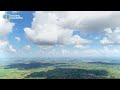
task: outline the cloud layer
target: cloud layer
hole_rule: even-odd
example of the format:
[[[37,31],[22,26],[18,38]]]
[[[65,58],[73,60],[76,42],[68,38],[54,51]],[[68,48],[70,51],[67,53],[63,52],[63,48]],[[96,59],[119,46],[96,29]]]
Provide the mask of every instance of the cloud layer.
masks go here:
[[[5,12],[0,12],[0,22],[1,20],[0,27],[0,50],[1,52],[2,48],[6,47],[6,50],[10,52],[17,52],[16,54],[20,55],[22,54],[18,54],[21,52],[28,55],[32,52],[31,56],[35,51],[35,55],[38,51],[38,56],[41,55],[57,55],[59,56],[61,54],[69,56],[75,55],[82,56],[83,54],[87,56],[88,55],[101,55],[99,54],[106,55],[118,55],[119,57],[120,49],[115,48],[109,49],[111,48],[103,48],[105,44],[106,45],[119,45],[120,43],[120,12],[116,11],[66,11],[43,11],[39,12],[35,12],[34,15],[33,21],[26,24],[31,23],[31,27],[21,27],[24,28],[24,32],[28,40],[32,41],[30,42],[24,42],[26,38],[25,38],[23,34],[22,40],[23,39],[21,43],[21,37],[15,37],[12,39],[8,39],[11,40],[11,44],[13,43],[17,45],[14,45],[10,45],[10,43],[7,38],[7,36],[11,31],[15,36],[16,32],[12,32],[12,29],[15,24],[10,22],[3,18],[5,14]],[[17,48],[19,47],[24,47],[21,49]],[[12,41],[12,40],[16,40],[17,42]],[[36,51],[37,46],[39,47]],[[77,31],[80,33],[75,33]],[[19,23],[17,22],[15,21],[15,23]],[[98,34],[95,33],[98,32]],[[96,35],[100,34],[99,35],[99,36]],[[5,49],[2,50],[5,51]],[[17,12],[12,12],[15,13]],[[22,44],[20,45],[17,44]],[[57,49],[59,50],[54,50]]]

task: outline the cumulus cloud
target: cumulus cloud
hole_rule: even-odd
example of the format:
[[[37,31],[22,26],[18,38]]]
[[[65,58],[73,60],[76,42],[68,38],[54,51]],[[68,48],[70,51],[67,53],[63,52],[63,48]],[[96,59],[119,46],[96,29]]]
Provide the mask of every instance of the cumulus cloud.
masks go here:
[[[10,52],[16,52],[16,49],[12,47],[14,46],[10,45],[9,44],[8,49]]]
[[[1,37],[6,35],[11,32],[12,32],[12,29],[15,24],[10,22],[10,21],[7,20],[2,17],[6,14],[4,13],[6,12],[0,11],[0,35]]]
[[[107,37],[104,37],[101,41],[100,39],[100,43],[108,45],[113,44],[112,40],[111,42]]]
[[[101,32],[106,28],[110,27],[110,28],[119,26],[120,24],[120,16],[119,18],[120,12],[118,11],[119,12],[115,11],[117,12],[113,11],[82,11],[76,12],[78,11],[74,12],[75,11],[71,12],[68,12],[68,13],[64,19],[61,24],[62,26],[68,28],[73,29],[77,30],[75,29],[85,32],[94,31]]]
[[[68,12],[45,12],[41,11],[43,12],[36,12],[35,11],[33,21],[32,23],[32,27],[30,28],[26,27],[25,29],[24,27],[24,30],[26,34],[28,39],[39,45],[55,45],[60,44],[58,45],[75,44],[87,43],[90,41],[85,39],[84,39],[77,35],[73,36],[73,30],[70,30],[70,28],[65,28],[63,24],[62,26],[62,24],[67,21],[63,21],[67,19],[64,17],[69,17],[68,14],[69,16]],[[70,20],[73,18],[69,19]]]
[[[90,43],[92,41],[85,39],[84,39],[77,35],[74,35],[74,36],[70,38],[70,42],[73,44],[78,44],[76,45],[83,43]]]
[[[24,29],[27,36],[30,40],[37,44],[42,45],[53,45],[58,43],[63,44],[61,43],[65,43],[65,41],[63,41],[65,37],[65,40],[68,39],[69,36],[70,38],[71,34],[68,30],[58,30],[53,26],[54,29],[50,29],[53,27],[48,27],[48,30],[44,29],[42,30],[38,29],[32,30],[30,28],[26,28]],[[68,37],[65,36],[68,35]]]
[[[15,37],[15,40],[18,42],[22,41],[21,40],[21,38],[19,37]]]
[[[101,32],[106,28],[110,27],[110,28],[119,26],[120,24],[119,25],[120,21],[120,12],[118,11],[64,11],[60,12],[62,11],[58,11],[56,12],[41,12],[46,14],[49,13],[49,17],[51,14],[51,17],[54,17],[54,21],[56,18],[57,24],[61,27],[66,28],[72,30],[79,30],[84,32],[85,31],[94,31]],[[40,20],[44,21],[43,19],[48,15],[45,16]],[[48,19],[47,17],[46,19]],[[49,20],[48,22],[50,22]]]
[[[16,52],[16,51],[15,47],[14,49],[12,45],[10,45],[9,41],[7,39],[7,35],[11,32],[12,32],[13,27],[15,24],[9,21],[2,17],[7,13],[4,11],[0,11],[0,52],[4,53],[0,55],[2,56],[0,56],[1,57],[5,56],[8,52]]]
[[[7,41],[9,40],[4,39],[2,40],[0,40],[0,51],[3,52],[15,52],[13,53],[17,52],[15,48],[14,49],[12,45],[9,45],[11,44]]]
[[[120,28],[118,27],[114,30],[110,29],[112,28],[105,29],[106,34],[105,32],[106,37],[105,37],[101,40],[99,41],[103,44],[120,44]]]

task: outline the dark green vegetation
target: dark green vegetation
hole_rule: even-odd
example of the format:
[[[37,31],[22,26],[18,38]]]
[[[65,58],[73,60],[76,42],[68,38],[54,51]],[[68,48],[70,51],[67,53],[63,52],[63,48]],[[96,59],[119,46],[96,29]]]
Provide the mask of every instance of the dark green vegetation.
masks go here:
[[[22,68],[22,70],[27,69],[32,69],[37,68],[50,66],[54,66],[54,64],[48,63],[44,63],[36,62],[32,62],[30,63],[26,63],[28,64],[22,63],[20,63],[7,65],[5,69],[13,68],[17,68],[21,70]]]
[[[108,73],[106,72],[108,71],[102,70],[88,70],[82,69],[68,68],[57,68],[57,69],[46,71],[48,72],[35,72],[27,76],[27,78],[34,77],[34,78],[38,77],[42,77],[46,76],[47,79],[92,79],[101,78],[105,78],[105,75],[106,77]]]
[[[105,62],[85,62],[79,61],[75,62],[67,61],[66,62],[56,61],[57,62],[49,61],[38,60],[34,61],[15,61],[10,63],[10,62],[6,64],[1,63],[0,66],[0,79],[103,79],[116,78],[120,78],[120,67],[119,63]]]
[[[109,65],[120,65],[120,63],[116,63],[104,62],[88,62],[88,63],[92,64],[96,64]]]

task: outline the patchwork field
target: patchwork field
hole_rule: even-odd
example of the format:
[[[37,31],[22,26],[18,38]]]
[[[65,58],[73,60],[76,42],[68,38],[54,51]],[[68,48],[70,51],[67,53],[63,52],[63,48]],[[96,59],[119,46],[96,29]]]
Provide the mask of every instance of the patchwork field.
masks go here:
[[[52,62],[44,61],[44,62],[40,60],[41,61],[36,60],[38,61],[29,61],[13,62],[5,64],[1,63],[0,64],[0,79],[109,79],[120,78],[120,65],[117,63],[99,62],[78,62],[80,63],[72,62],[74,63],[68,62]]]

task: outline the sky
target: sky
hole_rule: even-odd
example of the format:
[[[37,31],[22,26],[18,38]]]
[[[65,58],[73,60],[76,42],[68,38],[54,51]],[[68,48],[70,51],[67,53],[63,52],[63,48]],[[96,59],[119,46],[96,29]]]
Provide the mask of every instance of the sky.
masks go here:
[[[120,58],[120,12],[118,11],[0,11],[0,58],[9,58],[14,57],[12,58],[32,57],[88,57],[116,57]],[[12,16],[15,17],[15,15],[19,15],[23,19],[13,19]],[[10,14],[10,18],[9,20],[6,18],[6,14]]]

